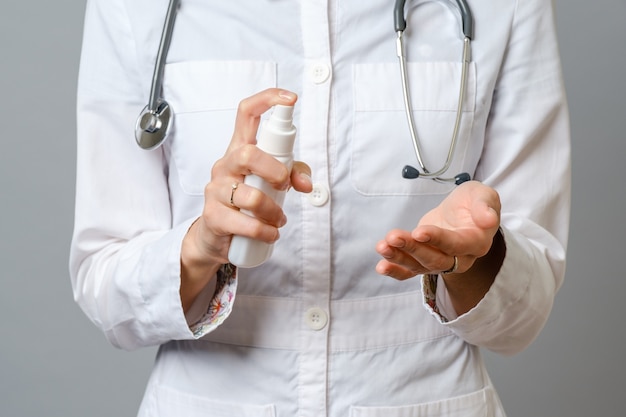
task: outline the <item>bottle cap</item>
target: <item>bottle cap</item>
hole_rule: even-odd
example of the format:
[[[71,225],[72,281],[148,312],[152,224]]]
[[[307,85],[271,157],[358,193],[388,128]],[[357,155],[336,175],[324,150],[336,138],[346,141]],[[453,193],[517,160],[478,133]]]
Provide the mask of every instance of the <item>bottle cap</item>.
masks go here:
[[[279,105],[275,105],[269,119],[269,123],[274,126],[278,128],[287,129],[291,129],[292,126],[294,107],[292,106]]]
[[[257,140],[257,146],[261,149],[273,155],[284,155],[292,153],[296,134],[296,129],[292,122],[294,106],[275,105],[270,116],[262,125]]]

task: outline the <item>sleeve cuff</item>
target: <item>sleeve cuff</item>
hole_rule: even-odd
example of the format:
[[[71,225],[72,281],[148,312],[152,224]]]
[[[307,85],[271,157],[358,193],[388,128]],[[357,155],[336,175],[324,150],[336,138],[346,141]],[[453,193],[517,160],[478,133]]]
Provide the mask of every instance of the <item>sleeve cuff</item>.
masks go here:
[[[188,326],[196,339],[201,337],[209,333],[214,330],[226,320],[232,311],[232,307],[236,296],[237,280],[237,270],[235,266],[231,264],[225,264],[217,272],[215,291],[213,297],[209,303],[208,307],[198,319]]]
[[[421,286],[422,284],[423,301],[424,305],[440,323],[447,323],[456,319],[458,316],[452,304],[445,286],[445,284],[439,274],[426,274],[422,276]]]
[[[443,325],[448,328],[470,344],[485,347],[496,352],[510,354],[520,351],[532,341],[545,322],[554,292],[545,281],[537,277],[547,274],[533,256],[532,248],[527,244],[522,243],[515,235],[503,227],[502,231],[507,247],[507,253],[499,273],[488,292],[478,304],[468,312],[457,317],[450,305],[446,305],[447,292],[441,278],[437,275],[425,275],[422,279],[422,284],[425,308]]]
[[[212,331],[225,321],[230,314],[235,297],[237,283],[236,268],[231,264],[222,265],[218,271],[213,285],[208,286],[198,297],[191,309],[184,315],[180,298],[180,248],[183,237],[195,219],[191,219],[175,227],[167,238],[157,244],[168,248],[153,248],[153,252],[160,256],[144,263],[147,269],[143,275],[147,276],[162,277],[167,270],[167,284],[164,288],[163,279],[154,279],[143,283],[144,304],[148,307],[148,319],[154,329],[156,341],[151,341],[147,344],[161,343],[166,340],[180,340],[197,339]],[[167,256],[162,255],[167,252]]]

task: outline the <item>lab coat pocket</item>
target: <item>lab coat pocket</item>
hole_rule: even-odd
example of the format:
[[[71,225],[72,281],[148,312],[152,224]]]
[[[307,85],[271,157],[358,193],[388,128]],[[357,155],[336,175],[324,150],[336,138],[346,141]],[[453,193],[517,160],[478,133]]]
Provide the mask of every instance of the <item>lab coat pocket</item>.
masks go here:
[[[402,168],[406,165],[418,166],[405,112],[399,66],[394,63],[356,64],[353,69],[354,95],[354,119],[352,136],[351,179],[355,189],[365,195],[411,195],[448,193],[454,184],[443,184],[430,180],[401,178]],[[454,62],[415,62],[408,64],[408,72],[411,101],[416,130],[422,149],[422,157],[427,168],[432,172],[439,170],[444,164],[451,144],[456,118],[462,70],[462,64]],[[474,116],[476,91],[475,68],[473,62],[469,68],[462,114],[456,148],[450,169],[443,177],[452,177],[465,169],[464,162]]]
[[[202,195],[205,186],[210,180],[211,168],[218,159],[222,157],[231,139],[238,105],[241,100],[267,88],[276,87],[276,64],[272,62],[256,61],[193,61],[167,64],[164,76],[164,97],[170,104],[175,115],[169,144],[171,151],[171,163],[176,170],[180,184],[184,192],[191,195]]]
[[[275,408],[273,404],[263,405],[249,405],[239,402],[235,403],[219,402],[199,396],[178,391],[171,388],[161,386],[156,388],[153,394],[152,410],[147,414],[153,417],[178,417],[182,416],[187,417],[275,417]]]
[[[370,407],[354,406],[350,408],[350,417],[495,417],[492,405],[494,402],[493,397],[494,393],[490,387],[485,389],[462,396],[450,398],[445,400],[405,406],[385,407]]]

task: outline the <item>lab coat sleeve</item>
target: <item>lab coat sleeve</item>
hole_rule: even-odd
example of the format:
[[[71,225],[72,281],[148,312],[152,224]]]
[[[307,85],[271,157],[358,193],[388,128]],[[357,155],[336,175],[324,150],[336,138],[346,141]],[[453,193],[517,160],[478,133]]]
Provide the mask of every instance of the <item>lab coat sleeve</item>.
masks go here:
[[[123,0],[94,0],[87,3],[77,102],[77,170],[75,223],[70,255],[70,271],[75,299],[90,319],[101,329],[112,344],[127,349],[160,344],[171,339],[191,339],[199,336],[191,330],[182,308],[179,294],[180,280],[180,250],[183,238],[194,219],[173,226],[167,180],[167,165],[162,150],[142,151],[136,144],[134,138],[134,123],[146,100],[151,74],[140,71],[133,32]],[[211,293],[203,303],[209,305]]]
[[[501,227],[506,247],[506,255],[501,269],[487,294],[474,309],[459,317],[449,308],[444,282],[439,278],[437,298],[442,315],[448,317],[442,323],[468,342],[504,354],[514,354],[524,349],[535,339],[545,324],[551,310],[556,292],[563,282],[569,223],[570,197],[570,148],[569,121],[556,38],[552,2],[545,0],[527,0],[518,2],[507,51],[495,90],[487,128],[484,149],[475,178],[498,190],[502,203]]]

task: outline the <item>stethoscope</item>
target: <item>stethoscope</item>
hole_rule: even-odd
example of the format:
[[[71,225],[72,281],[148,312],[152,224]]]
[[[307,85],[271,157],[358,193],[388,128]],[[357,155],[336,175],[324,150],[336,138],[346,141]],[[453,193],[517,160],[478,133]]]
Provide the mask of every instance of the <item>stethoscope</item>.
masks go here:
[[[396,0],[394,8],[394,27],[397,34],[396,48],[400,64],[404,105],[414,149],[420,169],[407,165],[402,169],[402,176],[408,179],[421,178],[430,179],[441,182],[453,182],[458,185],[471,179],[469,173],[461,173],[452,178],[442,177],[450,167],[455,151],[461,120],[469,67],[471,60],[471,40],[473,36],[473,22],[471,12],[466,0],[455,0],[461,17],[463,36],[462,69],[456,118],[448,153],[444,164],[439,170],[429,170],[424,163],[420,141],[416,131],[409,90],[405,50],[403,36],[406,25],[405,15],[404,11],[406,0]],[[135,137],[138,144],[142,149],[149,150],[157,148],[165,141],[172,123],[173,113],[170,105],[161,95],[164,67],[174,27],[179,0],[170,0],[163,28],[152,79],[149,101],[137,119],[135,133]]]
[[[137,120],[135,130],[135,136],[137,143],[142,149],[149,150],[159,147],[166,139],[172,123],[173,113],[171,107],[166,100],[161,97],[162,85],[165,62],[171,41],[179,0],[170,0],[163,28],[160,42],[153,73],[149,101],[140,114]]]
[[[404,12],[405,0],[396,0],[394,11],[394,25],[397,36],[396,48],[400,64],[404,105],[414,149],[421,171],[407,164],[402,171],[402,176],[407,179],[426,178],[441,182],[453,182],[457,185],[470,180],[471,176],[463,171],[452,178],[440,177],[445,174],[451,165],[455,150],[462,116],[469,66],[471,59],[471,40],[473,36],[473,21],[470,9],[465,0],[455,0],[461,17],[461,29],[463,34],[462,69],[455,123],[445,163],[441,168],[435,171],[429,170],[424,163],[420,141],[416,131],[410,97],[403,35],[406,28],[406,21]]]

